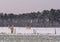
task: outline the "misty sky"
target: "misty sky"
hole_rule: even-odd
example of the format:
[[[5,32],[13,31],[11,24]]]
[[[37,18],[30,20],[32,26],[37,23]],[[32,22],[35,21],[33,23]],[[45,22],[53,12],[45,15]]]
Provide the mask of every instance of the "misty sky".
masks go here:
[[[50,10],[52,8],[56,9],[60,9],[60,0],[0,0],[0,12],[7,13],[27,13],[35,11],[35,12],[44,10],[47,9],[45,10]]]

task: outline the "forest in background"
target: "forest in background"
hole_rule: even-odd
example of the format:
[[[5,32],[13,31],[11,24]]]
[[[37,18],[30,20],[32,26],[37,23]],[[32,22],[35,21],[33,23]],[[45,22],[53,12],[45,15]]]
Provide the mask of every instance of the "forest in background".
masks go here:
[[[40,11],[28,13],[18,14],[19,15],[12,13],[8,13],[10,14],[4,13],[0,13],[0,27],[6,27],[12,24],[13,25],[17,27],[23,27],[27,26],[36,27],[60,27],[60,9],[52,9],[48,10],[43,10],[41,13]]]

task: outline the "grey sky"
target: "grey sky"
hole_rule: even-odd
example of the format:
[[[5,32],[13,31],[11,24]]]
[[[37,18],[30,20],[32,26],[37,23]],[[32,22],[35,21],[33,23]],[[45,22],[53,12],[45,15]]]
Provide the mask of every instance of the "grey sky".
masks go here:
[[[0,12],[7,13],[23,13],[36,11],[41,11],[47,9],[48,9],[48,10],[52,8],[56,9],[60,9],[60,0],[0,0]]]

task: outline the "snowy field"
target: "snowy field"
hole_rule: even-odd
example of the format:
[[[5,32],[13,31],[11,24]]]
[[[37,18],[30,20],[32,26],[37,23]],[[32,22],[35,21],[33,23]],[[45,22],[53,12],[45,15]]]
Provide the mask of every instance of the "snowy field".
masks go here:
[[[36,27],[31,27],[31,29],[27,29],[27,27],[14,27],[14,33],[17,34],[31,34],[35,32],[35,33],[40,34],[50,34],[54,35],[55,33],[55,29],[56,29],[56,35],[60,35],[60,28],[44,28]],[[3,33],[10,34],[10,30],[9,27],[0,27],[0,34]]]
[[[56,36],[58,35],[53,36],[55,35],[0,35],[0,42],[60,42],[60,35]]]
[[[14,27],[14,34],[12,34],[10,33],[10,29],[8,27],[0,27],[0,42],[60,42],[60,28],[36,28],[36,27],[32,27],[31,29],[28,29],[26,27]],[[55,29],[56,29],[56,32],[57,34],[55,35]],[[22,35],[22,34],[25,34],[25,35]],[[33,35],[30,35],[30,34],[33,34]],[[34,34],[35,32],[36,34]],[[38,34],[37,36],[36,34]],[[40,36],[39,34],[41,34]],[[50,34],[50,35],[47,35]],[[3,34],[2,33],[3,33]],[[2,35],[1,35],[2,34]],[[27,34],[27,35],[26,35]]]

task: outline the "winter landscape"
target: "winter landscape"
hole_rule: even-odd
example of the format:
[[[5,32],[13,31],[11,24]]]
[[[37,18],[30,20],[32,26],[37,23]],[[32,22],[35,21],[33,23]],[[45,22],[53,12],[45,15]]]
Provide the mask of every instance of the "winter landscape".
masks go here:
[[[60,0],[0,0],[0,42],[60,42],[60,6],[59,3],[60,5]]]

